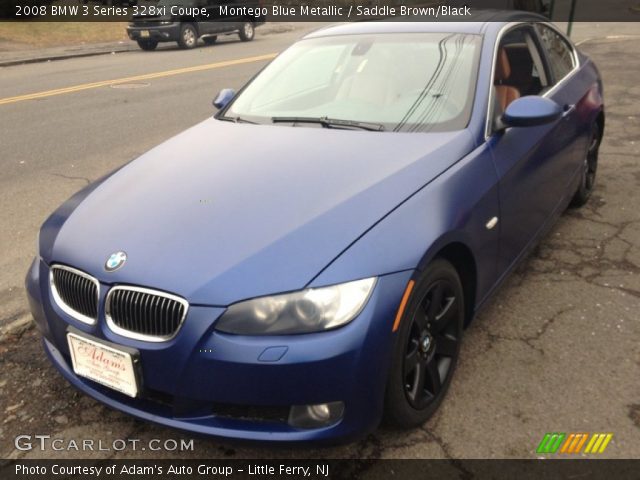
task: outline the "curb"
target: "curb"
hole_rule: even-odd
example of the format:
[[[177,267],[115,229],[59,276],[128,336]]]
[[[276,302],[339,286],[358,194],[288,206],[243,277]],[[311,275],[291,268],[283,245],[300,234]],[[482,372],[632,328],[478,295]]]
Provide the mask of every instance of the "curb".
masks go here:
[[[30,314],[26,314],[18,319],[1,328],[0,329],[0,343],[6,341],[10,337],[15,336],[19,336],[26,331],[31,330],[34,326],[34,322],[33,322]]]
[[[37,57],[32,57],[8,60],[4,61],[0,60],[0,67],[5,67],[35,63],[62,60],[73,58],[89,57],[94,56],[120,53],[132,51],[136,50],[138,48],[132,48],[128,47],[117,49],[112,48],[104,51],[88,51],[73,53],[53,55],[48,55]]]

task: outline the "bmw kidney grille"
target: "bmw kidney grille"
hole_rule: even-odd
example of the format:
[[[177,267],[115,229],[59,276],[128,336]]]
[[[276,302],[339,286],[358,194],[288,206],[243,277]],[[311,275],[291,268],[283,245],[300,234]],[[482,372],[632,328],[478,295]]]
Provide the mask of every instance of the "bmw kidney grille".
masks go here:
[[[52,266],[50,280],[54,300],[63,311],[78,320],[88,324],[92,324],[96,323],[98,314],[98,297],[99,285],[97,280],[84,272],[68,267],[60,265]]]
[[[139,340],[157,342],[169,340],[177,334],[187,314],[188,302],[182,298],[164,292],[133,286],[115,286],[108,291],[105,304],[105,315],[106,321],[111,330],[120,335]],[[81,271],[62,265],[53,265],[50,272],[50,281],[53,297],[56,303],[65,313],[78,320],[88,324],[95,324],[98,318],[99,298],[99,283],[97,279]]]
[[[162,292],[131,286],[118,286],[112,288],[107,297],[105,311],[107,323],[113,331],[127,337],[149,341],[165,341],[175,337],[187,313],[188,303],[182,298]]]

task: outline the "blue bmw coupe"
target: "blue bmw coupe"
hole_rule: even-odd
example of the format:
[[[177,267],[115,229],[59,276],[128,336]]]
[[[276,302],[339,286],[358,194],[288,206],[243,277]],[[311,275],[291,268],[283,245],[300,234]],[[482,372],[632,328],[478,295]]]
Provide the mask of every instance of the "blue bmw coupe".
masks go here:
[[[375,429],[382,418],[399,427],[419,426],[439,407],[452,379],[465,326],[568,205],[584,205],[592,191],[605,123],[602,83],[596,66],[553,26],[534,14],[513,14],[505,21],[458,23],[355,23],[328,27],[306,36],[277,57],[238,93],[224,89],[214,102],[219,114],[180,134],[77,193],[50,216],[40,231],[39,250],[26,279],[31,309],[51,361],[69,382],[98,401],[137,417],[171,427],[219,437],[281,442],[351,440]]]

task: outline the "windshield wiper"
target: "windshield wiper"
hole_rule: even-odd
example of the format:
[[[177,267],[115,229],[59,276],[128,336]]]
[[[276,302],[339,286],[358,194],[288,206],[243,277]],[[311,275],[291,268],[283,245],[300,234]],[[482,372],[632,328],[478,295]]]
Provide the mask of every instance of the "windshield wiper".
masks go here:
[[[259,124],[258,123],[258,122],[251,121],[238,116],[235,117],[221,116],[217,118],[220,120],[227,121],[237,123]]]
[[[370,131],[384,131],[384,126],[380,124],[368,122],[363,122],[351,120],[335,119],[324,117],[289,117],[284,116],[280,117],[272,117],[272,123],[313,123],[322,125],[325,128],[347,128],[360,129]]]

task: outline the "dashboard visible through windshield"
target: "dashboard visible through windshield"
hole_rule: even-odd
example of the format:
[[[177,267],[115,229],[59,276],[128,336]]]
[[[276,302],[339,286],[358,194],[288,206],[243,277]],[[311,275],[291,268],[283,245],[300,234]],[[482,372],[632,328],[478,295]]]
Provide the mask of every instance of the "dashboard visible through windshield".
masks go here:
[[[355,128],[368,130],[406,132],[450,131],[465,128],[469,120],[475,88],[481,37],[477,35],[458,33],[398,33],[400,34],[346,35],[305,39],[295,44],[279,56],[250,83],[222,114],[225,119],[242,119],[248,122],[269,124],[273,123],[305,126],[314,124],[330,128]]]

